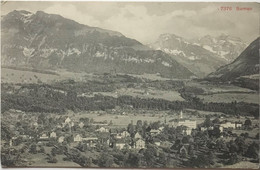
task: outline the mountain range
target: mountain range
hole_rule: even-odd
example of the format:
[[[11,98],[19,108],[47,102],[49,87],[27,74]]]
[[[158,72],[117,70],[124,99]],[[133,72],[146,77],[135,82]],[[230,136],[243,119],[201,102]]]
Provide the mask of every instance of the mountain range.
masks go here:
[[[208,35],[198,39],[188,40],[176,35],[172,34],[161,34],[155,42],[148,45],[152,48],[157,50],[161,50],[170,55],[177,61],[189,69],[199,77],[203,77],[207,75],[212,72],[216,71],[219,67],[229,63],[241,53],[245,49],[246,45],[241,39],[234,37],[228,36],[223,34],[218,37],[213,37]]]
[[[50,14],[40,11],[33,13],[23,10],[19,11],[15,10],[1,17],[1,29],[2,65],[8,66],[29,67],[40,69],[49,69],[53,70],[60,69],[65,69],[76,72],[82,71],[92,73],[105,73],[114,70],[119,73],[124,73],[141,74],[145,73],[152,74],[159,74],[164,77],[175,78],[189,78],[194,75],[193,73],[173,58],[168,54],[159,50],[154,50],[133,39],[128,38],[118,32],[84,25],[58,15]]]

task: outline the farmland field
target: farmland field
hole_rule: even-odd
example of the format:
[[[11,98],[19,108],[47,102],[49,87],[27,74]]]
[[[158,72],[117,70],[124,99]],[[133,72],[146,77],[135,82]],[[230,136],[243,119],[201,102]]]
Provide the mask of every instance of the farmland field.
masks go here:
[[[259,103],[259,94],[257,93],[224,93],[218,93],[220,94],[204,95],[198,95],[198,96],[201,100],[202,98],[204,102],[214,102],[219,103],[223,102],[230,103],[235,101],[240,102],[254,103],[257,104]]]

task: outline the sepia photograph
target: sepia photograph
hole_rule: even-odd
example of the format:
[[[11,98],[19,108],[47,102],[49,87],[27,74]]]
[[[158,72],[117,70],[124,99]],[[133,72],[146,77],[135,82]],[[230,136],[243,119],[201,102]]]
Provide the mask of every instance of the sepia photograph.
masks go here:
[[[151,169],[191,169],[195,168],[234,169],[259,169],[260,144],[259,131],[259,79],[260,7],[258,2],[167,2],[82,1],[1,1],[1,168],[88,168]]]

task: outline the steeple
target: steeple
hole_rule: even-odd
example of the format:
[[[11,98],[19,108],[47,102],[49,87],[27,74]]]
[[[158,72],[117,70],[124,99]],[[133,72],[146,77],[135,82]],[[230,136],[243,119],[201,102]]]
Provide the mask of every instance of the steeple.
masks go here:
[[[181,109],[180,115],[180,119],[183,119],[183,113]]]

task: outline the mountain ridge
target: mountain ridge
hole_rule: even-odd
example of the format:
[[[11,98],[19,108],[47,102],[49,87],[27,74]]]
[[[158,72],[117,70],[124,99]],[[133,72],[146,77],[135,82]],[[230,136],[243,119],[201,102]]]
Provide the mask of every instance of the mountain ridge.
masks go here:
[[[259,74],[259,49],[260,37],[259,37],[251,43],[250,44],[233,62],[227,65],[220,67],[217,71],[212,73],[207,76],[207,80],[208,79],[216,81],[231,81],[244,76],[248,76],[252,75]]]
[[[194,75],[189,70],[173,59],[167,54],[157,50],[153,50],[134,39],[127,38],[123,34],[109,30],[96,27],[92,27],[81,24],[74,21],[55,14],[50,14],[40,11],[33,13],[24,11],[13,11],[2,17],[2,27],[1,31],[2,35],[2,65],[28,66],[47,69],[64,68],[73,71],[98,72],[104,73],[113,70],[124,73],[141,74],[145,73],[156,74],[158,73],[165,77],[178,78],[189,78]]]
[[[170,55],[173,58],[196,74],[199,77],[203,77],[210,73],[214,71],[219,67],[225,64],[226,64],[226,60],[223,59],[219,57],[215,54],[202,47],[198,44],[185,39],[181,37],[174,34],[173,34],[165,33],[167,34],[162,34],[158,37],[157,41],[149,45],[151,48],[161,50],[165,52]]]

